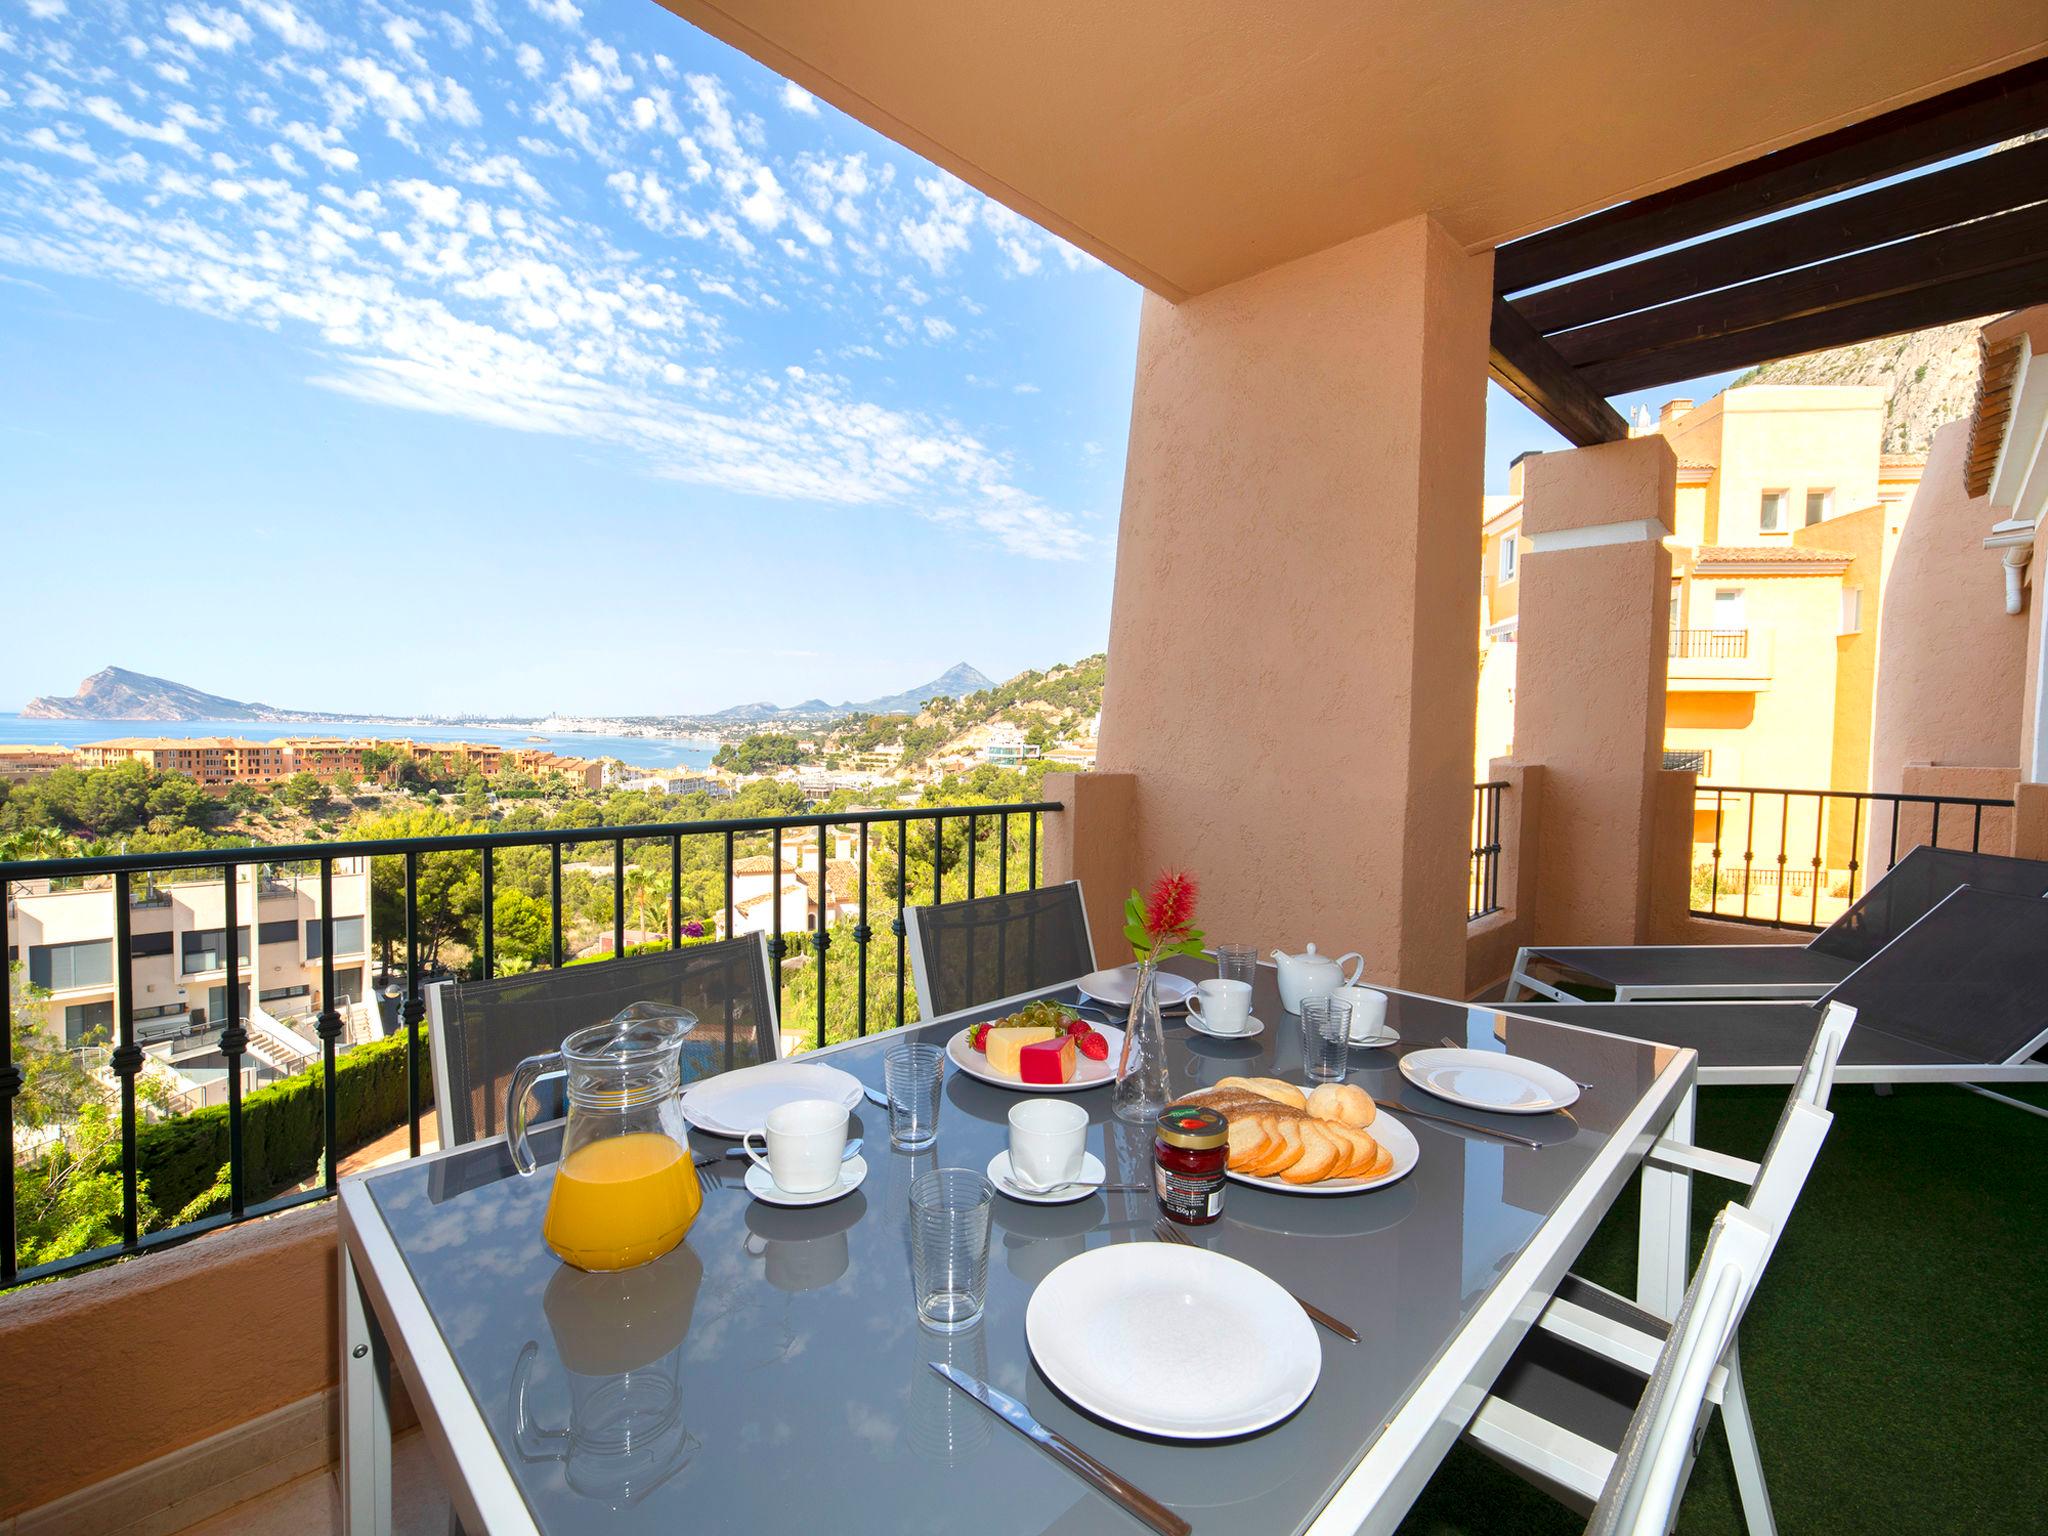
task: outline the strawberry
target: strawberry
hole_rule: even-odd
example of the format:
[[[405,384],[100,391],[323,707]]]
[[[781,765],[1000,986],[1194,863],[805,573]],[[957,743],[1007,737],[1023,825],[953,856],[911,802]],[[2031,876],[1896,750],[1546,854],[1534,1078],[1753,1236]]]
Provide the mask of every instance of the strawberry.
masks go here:
[[[986,1053],[986,1041],[989,1030],[993,1027],[989,1022],[973,1026],[970,1036],[970,1046],[976,1051]]]
[[[1065,1030],[1067,1035],[1078,1040],[1093,1032],[1092,1027],[1086,1019],[1076,1016],[1067,1022]]]
[[[1073,1038],[1078,1053],[1092,1060],[1100,1061],[1106,1060],[1108,1053],[1108,1042],[1105,1035],[1092,1031]]]

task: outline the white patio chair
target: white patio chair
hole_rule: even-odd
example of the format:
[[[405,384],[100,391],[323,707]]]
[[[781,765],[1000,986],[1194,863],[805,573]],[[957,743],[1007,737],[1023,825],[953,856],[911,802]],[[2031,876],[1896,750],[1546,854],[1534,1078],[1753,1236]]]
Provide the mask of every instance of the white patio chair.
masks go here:
[[[1568,1274],[1467,1430],[1467,1439],[1573,1507],[1588,1508],[1612,1480],[1620,1432],[1642,1400],[1638,1395],[1671,1341],[1678,1325],[1591,1281]],[[1794,1208],[1832,1122],[1827,1106],[1834,1070],[1854,1020],[1854,1009],[1830,1005],[1762,1160],[1753,1162],[1666,1138],[1654,1145],[1649,1166],[1722,1178],[1747,1187],[1745,1217],[1764,1232],[1766,1261]],[[1750,1536],[1773,1536],[1775,1525],[1742,1374],[1738,1344],[1731,1326],[1706,1389],[1708,1401],[1719,1408]]]

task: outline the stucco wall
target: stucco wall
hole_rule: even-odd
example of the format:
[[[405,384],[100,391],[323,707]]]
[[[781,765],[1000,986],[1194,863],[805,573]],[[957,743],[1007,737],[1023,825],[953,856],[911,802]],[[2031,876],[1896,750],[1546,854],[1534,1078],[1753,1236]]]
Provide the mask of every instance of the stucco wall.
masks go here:
[[[1122,935],[1124,898],[1140,881],[1137,863],[1137,779],[1128,773],[1047,773],[1042,797],[1065,805],[1065,811],[1044,817],[1044,877],[1047,883],[1079,879],[1097,962],[1106,967],[1130,961],[1133,953]]]
[[[332,1387],[338,1378],[336,1212],[325,1204],[221,1232],[174,1249],[0,1298],[0,1447],[0,1521]]]
[[[1961,461],[1968,444],[1969,423],[1961,420],[1941,429],[1934,437],[1923,482],[1900,535],[1887,586],[1879,645],[1871,784],[1877,790],[1899,790],[1907,763],[2011,768],[2018,775],[2023,690],[2027,663],[2026,615],[2006,615],[1998,556],[1981,545],[1996,516],[1986,501],[1964,495]]]
[[[1525,523],[1534,539],[1523,577],[1516,702],[1516,757],[1544,768],[1535,939],[1545,942],[1634,943],[1647,925],[1655,775],[1664,737],[1670,555],[1654,538],[1573,548],[1556,547],[1572,530],[1650,520],[1669,530],[1673,514],[1675,468],[1670,447],[1661,437],[1649,437],[1544,456],[1527,464]]]
[[[1185,864],[1205,879],[1204,926],[1219,939],[1364,951],[1371,977],[1450,992],[1462,984],[1479,600],[1478,561],[1491,256],[1467,256],[1430,218],[1416,218],[1174,306],[1150,296],[1143,307],[1098,768],[1137,774],[1138,871]]]

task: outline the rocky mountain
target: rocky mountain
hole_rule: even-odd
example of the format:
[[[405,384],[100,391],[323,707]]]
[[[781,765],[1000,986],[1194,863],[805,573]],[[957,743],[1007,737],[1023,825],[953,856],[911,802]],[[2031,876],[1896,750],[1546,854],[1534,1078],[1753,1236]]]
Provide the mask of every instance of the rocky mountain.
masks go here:
[[[85,679],[73,697],[45,696],[31,699],[20,712],[26,717],[52,719],[162,721],[211,720],[263,722],[317,722],[380,717],[349,716],[287,709],[213,695],[175,682],[110,666]]]
[[[1977,319],[1776,361],[1752,369],[1733,381],[1733,386],[1756,384],[1821,385],[1881,385],[1889,390],[1881,452],[1924,452],[1936,429],[1967,414],[1973,406],[1979,361],[1977,335],[1986,320]]]
[[[871,700],[834,705],[815,698],[786,708],[765,701],[733,706],[699,718],[708,721],[736,724],[805,719],[814,720],[834,718],[854,714],[915,714],[932,697],[958,698],[993,686],[992,680],[967,663],[957,664],[924,685]]]

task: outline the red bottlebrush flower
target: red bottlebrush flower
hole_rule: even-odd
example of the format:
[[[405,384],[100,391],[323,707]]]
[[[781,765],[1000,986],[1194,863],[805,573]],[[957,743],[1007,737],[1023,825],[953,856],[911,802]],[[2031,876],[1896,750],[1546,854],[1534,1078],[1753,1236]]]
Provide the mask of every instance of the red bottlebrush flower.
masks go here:
[[[1198,891],[1195,877],[1183,871],[1168,871],[1159,875],[1148,893],[1145,905],[1145,928],[1158,944],[1184,939],[1193,928]]]

